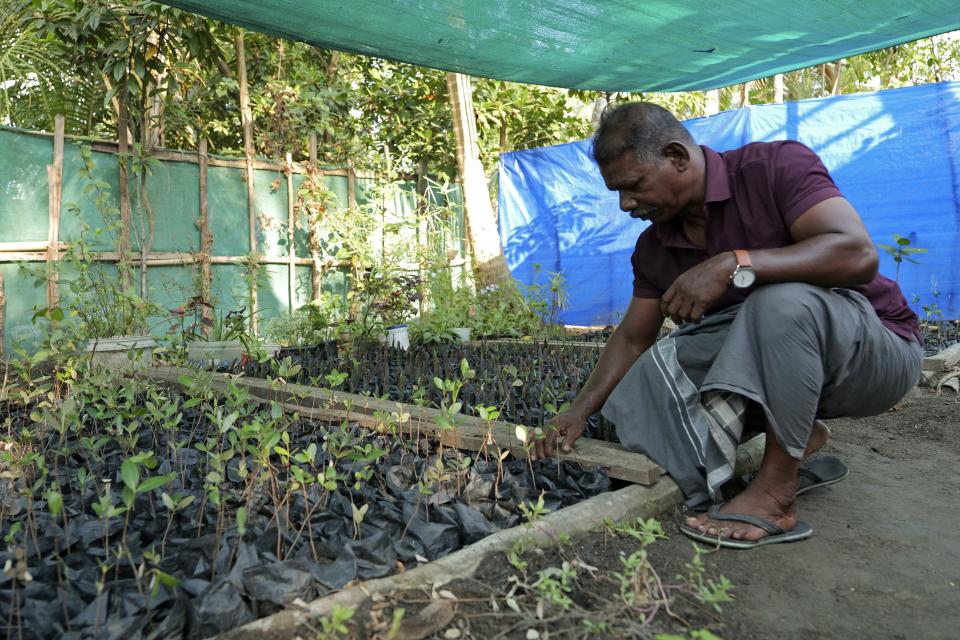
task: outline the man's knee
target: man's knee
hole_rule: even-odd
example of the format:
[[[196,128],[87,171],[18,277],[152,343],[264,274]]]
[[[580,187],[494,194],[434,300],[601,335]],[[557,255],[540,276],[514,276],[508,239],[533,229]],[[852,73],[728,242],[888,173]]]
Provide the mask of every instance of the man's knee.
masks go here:
[[[806,319],[810,319],[810,311],[820,306],[826,290],[822,288],[804,283],[794,283],[790,282],[764,285],[751,292],[744,303],[745,309],[752,313],[758,314],[768,321],[777,321],[792,324],[801,323]]]

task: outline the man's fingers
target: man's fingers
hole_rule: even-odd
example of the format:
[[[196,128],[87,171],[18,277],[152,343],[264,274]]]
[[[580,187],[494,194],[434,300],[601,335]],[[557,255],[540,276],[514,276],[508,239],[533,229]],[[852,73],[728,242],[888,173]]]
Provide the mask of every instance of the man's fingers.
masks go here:
[[[582,430],[569,430],[564,439],[562,447],[563,451],[568,453],[573,451],[575,443],[582,433]]]

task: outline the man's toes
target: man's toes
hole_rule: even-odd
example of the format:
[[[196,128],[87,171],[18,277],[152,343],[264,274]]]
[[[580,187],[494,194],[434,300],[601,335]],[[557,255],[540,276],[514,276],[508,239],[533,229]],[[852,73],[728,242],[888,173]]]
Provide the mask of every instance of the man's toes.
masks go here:
[[[705,522],[707,518],[706,514],[700,514],[700,515],[688,517],[686,521],[687,526],[694,528],[701,529]]]

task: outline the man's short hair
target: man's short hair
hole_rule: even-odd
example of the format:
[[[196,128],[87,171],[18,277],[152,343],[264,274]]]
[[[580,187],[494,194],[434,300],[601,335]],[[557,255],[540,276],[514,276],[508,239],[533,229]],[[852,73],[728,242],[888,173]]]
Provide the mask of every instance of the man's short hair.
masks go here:
[[[634,151],[638,159],[645,162],[659,162],[662,157],[662,149],[671,141],[676,140],[690,144],[694,143],[692,136],[673,114],[658,105],[647,102],[631,102],[609,108],[603,112],[599,126],[593,138],[593,154],[597,163],[602,165],[617,159],[628,151]]]

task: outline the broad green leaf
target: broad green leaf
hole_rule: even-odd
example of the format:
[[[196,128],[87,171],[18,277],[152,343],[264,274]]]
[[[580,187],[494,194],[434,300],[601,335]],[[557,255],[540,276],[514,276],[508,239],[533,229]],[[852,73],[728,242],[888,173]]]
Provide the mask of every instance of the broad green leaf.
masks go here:
[[[139,471],[135,462],[130,459],[125,459],[121,464],[121,478],[124,485],[132,490],[136,489],[139,482]]]
[[[147,493],[167,484],[173,480],[176,476],[176,474],[172,472],[159,476],[155,476],[145,479],[137,488],[137,493]]]

